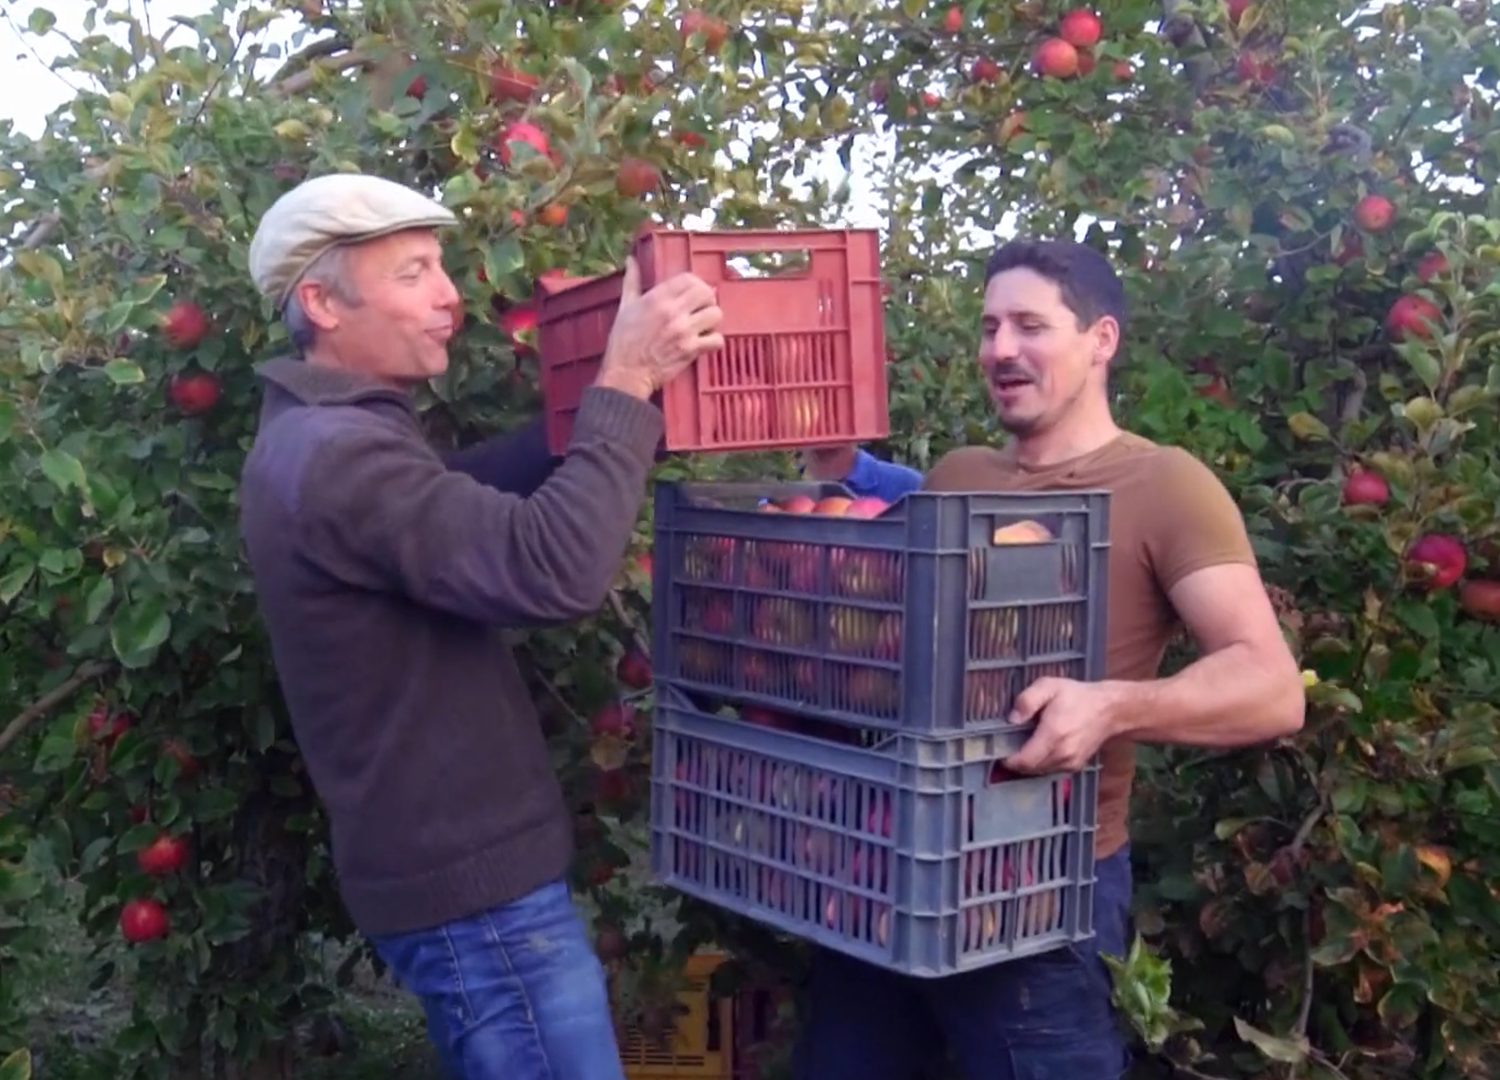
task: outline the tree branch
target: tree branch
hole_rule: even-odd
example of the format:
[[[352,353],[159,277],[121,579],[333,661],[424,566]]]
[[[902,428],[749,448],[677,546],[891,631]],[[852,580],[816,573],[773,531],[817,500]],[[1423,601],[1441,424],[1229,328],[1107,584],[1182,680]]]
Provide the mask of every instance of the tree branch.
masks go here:
[[[1319,802],[1306,816],[1300,824],[1289,846],[1289,850],[1293,856],[1300,856],[1301,851],[1313,830],[1322,819],[1325,812],[1326,802],[1320,798]]]
[[[335,36],[315,41],[299,52],[289,57],[271,79],[270,84],[274,86],[282,82],[296,72],[300,71],[315,61],[352,48],[352,41],[342,36]]]
[[[83,666],[70,678],[15,716],[0,734],[0,755],[16,741],[28,727],[69,699],[87,683],[111,670],[112,664],[101,662],[91,662]]]
[[[610,588],[608,595],[608,602],[615,616],[628,632],[634,645],[646,658],[650,659],[650,649],[648,643],[624,604],[616,589]]]
[[[322,73],[336,74],[357,67],[364,67],[371,59],[367,54],[359,50],[353,50],[331,62],[314,64],[270,86],[268,92],[274,97],[283,98],[309,90]]]
[[[1315,986],[1315,966],[1313,949],[1309,940],[1311,932],[1311,905],[1303,909],[1303,942],[1306,951],[1303,968],[1303,992],[1297,1020],[1293,1028],[1293,1036],[1300,1041],[1305,1039],[1310,1018]]]

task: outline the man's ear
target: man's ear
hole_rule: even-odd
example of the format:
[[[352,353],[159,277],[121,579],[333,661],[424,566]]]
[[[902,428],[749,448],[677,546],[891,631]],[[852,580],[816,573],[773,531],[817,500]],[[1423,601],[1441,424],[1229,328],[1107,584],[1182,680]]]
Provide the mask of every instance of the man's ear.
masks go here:
[[[1107,365],[1117,356],[1120,346],[1120,329],[1118,321],[1112,316],[1106,315],[1097,320],[1093,328],[1096,346],[1096,362]]]
[[[340,321],[339,313],[333,302],[334,298],[331,290],[321,283],[313,280],[303,280],[294,287],[293,292],[307,318],[319,331],[326,332],[336,329]]]

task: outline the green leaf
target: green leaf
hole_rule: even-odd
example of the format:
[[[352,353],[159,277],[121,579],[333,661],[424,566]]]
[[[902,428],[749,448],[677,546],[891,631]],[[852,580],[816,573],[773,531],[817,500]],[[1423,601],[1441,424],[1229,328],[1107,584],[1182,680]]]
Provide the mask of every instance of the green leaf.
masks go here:
[[[508,237],[492,247],[485,253],[485,267],[487,276],[490,282],[499,282],[522,269],[525,264],[525,255],[518,241],[513,237]]]
[[[20,866],[7,863],[0,863],[0,905],[14,905],[33,899],[41,893],[42,887],[40,880],[36,876]]]
[[[90,590],[86,600],[86,620],[91,624],[97,622],[103,612],[115,595],[115,588],[113,578],[105,577],[99,580],[94,587]]]
[[[1278,1037],[1259,1030],[1236,1017],[1234,1021],[1236,1030],[1241,1039],[1253,1045],[1270,1060],[1291,1064],[1299,1064],[1307,1057],[1308,1048],[1305,1038],[1293,1039]]]
[[[1424,603],[1414,602],[1402,602],[1396,606],[1396,614],[1408,627],[1424,638],[1436,641],[1441,635],[1441,629],[1436,615],[1430,606]]]
[[[192,800],[192,819],[198,822],[209,822],[225,818],[233,814],[239,807],[242,801],[238,791],[227,788],[213,788],[204,791]]]
[[[1227,818],[1216,823],[1214,830],[1215,836],[1221,840],[1227,840],[1235,835],[1254,819],[1248,818]]]
[[[126,603],[117,610],[110,626],[111,645],[124,666],[136,668],[148,665],[154,657],[156,650],[168,639],[171,629],[171,619],[160,596],[151,596],[140,602]]]
[[[1287,423],[1294,436],[1300,440],[1307,441],[1327,441],[1330,437],[1330,432],[1326,424],[1320,419],[1308,412],[1299,412],[1287,417]]]
[[[154,299],[167,282],[167,276],[163,274],[156,274],[137,280],[130,289],[125,292],[123,299],[135,306],[139,306],[148,303]]]
[[[109,836],[103,836],[95,839],[86,847],[80,858],[81,867],[86,871],[91,871],[99,864],[104,854],[113,844],[113,838]]]
[[[36,570],[35,563],[28,560],[21,565],[13,569],[0,580],[0,604],[9,604],[23,591],[33,578]]]
[[[1407,361],[1413,372],[1429,391],[1435,391],[1441,379],[1441,370],[1438,359],[1429,348],[1420,343],[1405,343],[1397,349]]]
[[[125,832],[119,839],[116,849],[117,856],[125,856],[132,855],[148,846],[155,841],[162,831],[159,824],[146,822],[134,826]]]
[[[135,385],[144,382],[145,376],[141,368],[132,361],[117,358],[110,361],[106,364],[104,370],[107,377],[117,385]]]
[[[32,1080],[33,1063],[31,1053],[28,1048],[22,1047],[12,1053],[0,1062],[0,1080]],[[32,12],[34,20],[36,12]]]
[[[127,301],[120,301],[111,305],[105,314],[102,329],[105,334],[115,334],[125,327],[136,309],[136,305]]]
[[[86,492],[86,476],[81,462],[64,450],[50,449],[44,452],[40,460],[42,472],[61,490],[66,492],[71,486],[81,492]]]
[[[30,12],[27,22],[27,29],[34,35],[40,36],[49,33],[56,24],[56,17],[50,10],[39,7],[34,9]]]

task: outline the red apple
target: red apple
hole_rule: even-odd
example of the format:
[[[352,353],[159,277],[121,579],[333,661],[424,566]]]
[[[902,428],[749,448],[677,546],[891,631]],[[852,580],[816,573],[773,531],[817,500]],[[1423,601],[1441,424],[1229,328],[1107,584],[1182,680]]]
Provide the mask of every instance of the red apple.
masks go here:
[[[513,342],[519,344],[518,338],[521,334],[536,331],[538,324],[538,310],[532,303],[516,304],[508,308],[497,317],[497,325],[511,337]]]
[[[1102,23],[1097,13],[1084,9],[1076,9],[1068,13],[1060,20],[1058,31],[1060,38],[1078,49],[1091,48],[1102,39]]]
[[[659,189],[661,178],[659,170],[649,162],[635,158],[625,158],[619,164],[616,176],[616,189],[622,195],[628,198],[638,198],[646,193]]]
[[[1466,568],[1467,558],[1465,548],[1457,538],[1443,534],[1427,534],[1420,538],[1407,552],[1406,561],[1413,576],[1429,591],[1445,589],[1457,582]]]
[[[497,103],[509,101],[529,101],[539,84],[537,77],[516,71],[503,62],[498,62],[491,68],[491,99]]]
[[[1400,342],[1415,338],[1428,339],[1438,333],[1442,319],[1442,312],[1434,303],[1419,295],[1407,294],[1397,299],[1389,310],[1385,322],[1387,332],[1393,340]]]
[[[1388,501],[1390,494],[1389,486],[1383,477],[1375,473],[1356,468],[1346,478],[1342,491],[1342,500],[1345,505],[1382,505]]]
[[[162,747],[163,753],[171,757],[177,762],[181,778],[189,778],[197,774],[199,770],[199,763],[184,744],[179,740],[174,738],[166,740]]]
[[[1450,272],[1450,264],[1445,254],[1441,252],[1430,252],[1421,259],[1416,268],[1416,275],[1421,282],[1427,283]]]
[[[173,304],[163,318],[161,324],[163,335],[171,346],[180,349],[190,349],[196,347],[206,337],[209,330],[209,321],[203,310],[191,301],[182,300]]]
[[[809,439],[821,434],[822,412],[818,392],[810,390],[788,392],[780,397],[777,403],[779,411],[777,418],[778,435],[785,439]]]
[[[1245,12],[1250,6],[1251,0],[1228,0],[1227,7],[1228,18],[1231,25],[1237,27],[1241,19]]]
[[[944,17],[944,31],[949,34],[958,34],[964,27],[964,15],[962,9],[956,5],[948,8]]]
[[[509,125],[496,136],[494,145],[502,165],[509,165],[513,157],[512,144],[519,143],[531,146],[541,155],[546,156],[551,153],[550,141],[542,129],[528,122],[517,122]]]
[[[703,36],[705,50],[711,54],[715,54],[721,49],[728,36],[729,27],[723,20],[694,8],[685,13],[680,21],[679,28],[682,41],[687,42],[695,33]]]
[[[100,702],[88,716],[88,728],[91,739],[102,744],[108,749],[112,749],[119,739],[132,726],[129,717],[123,713],[111,713],[107,705]]]
[[[1465,582],[1460,590],[1460,603],[1463,610],[1471,616],[1487,621],[1500,621],[1500,581],[1479,579]]]
[[[1276,80],[1277,69],[1273,61],[1252,52],[1248,52],[1240,55],[1236,63],[1236,74],[1241,81],[1259,86],[1267,86]]]
[[[133,944],[146,942],[164,937],[170,932],[170,919],[164,906],[154,899],[135,899],[126,903],[122,909],[119,920],[120,929],[126,941]]]
[[[185,863],[187,856],[187,842],[182,838],[164,834],[151,844],[137,852],[137,861],[141,870],[148,875],[163,877],[176,873]]]
[[[1395,218],[1395,208],[1389,199],[1377,194],[1370,194],[1359,200],[1353,210],[1354,221],[1360,228],[1368,232],[1377,233],[1383,232],[1390,228]]]
[[[633,711],[622,702],[614,701],[603,707],[590,721],[590,727],[593,734],[598,737],[609,736],[624,739],[631,739],[635,733]]]
[[[1008,114],[997,127],[998,138],[1002,145],[1007,143],[1017,135],[1027,132],[1027,115],[1025,111],[1017,110]]]
[[[877,517],[889,508],[889,504],[883,500],[873,496],[863,496],[855,499],[845,511],[845,516],[865,519]]]
[[[1060,38],[1048,38],[1036,50],[1033,60],[1036,70],[1044,76],[1053,78],[1066,79],[1076,76],[1079,72],[1080,60],[1078,52],[1075,46]]]
[[[1001,68],[996,62],[988,57],[980,57],[972,66],[970,74],[972,81],[979,83],[992,83],[997,82],[1001,74]]]
[[[192,372],[175,374],[169,382],[168,397],[174,407],[184,416],[199,416],[211,411],[221,397],[221,385],[216,375],[204,372]]]
[[[638,649],[632,648],[623,655],[617,666],[617,678],[623,685],[635,689],[644,689],[652,685],[653,673],[650,659]]]

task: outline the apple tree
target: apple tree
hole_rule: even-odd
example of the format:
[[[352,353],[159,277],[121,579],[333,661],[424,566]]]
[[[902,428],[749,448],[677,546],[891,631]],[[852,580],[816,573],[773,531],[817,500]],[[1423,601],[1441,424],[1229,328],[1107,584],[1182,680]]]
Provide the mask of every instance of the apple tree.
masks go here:
[[[1146,1042],[1142,1076],[1491,1076],[1500,1060],[1500,996],[1490,960],[1500,946],[1497,713],[1500,696],[1500,546],[1496,542],[1496,266],[1500,220],[1490,181],[1496,170],[1494,15],[1485,5],[1251,0],[1156,4],[1123,0],[1091,6],[1060,2],[861,7],[829,58],[829,79],[852,104],[838,142],[873,122],[887,134],[880,195],[891,220],[887,265],[900,278],[891,315],[893,412],[908,418],[889,448],[919,465],[959,442],[997,438],[972,367],[984,251],[998,234],[1075,235],[1111,254],[1125,277],[1132,311],[1118,376],[1117,413],[1127,428],[1191,449],[1216,469],[1240,502],[1286,631],[1310,682],[1306,730],[1275,745],[1232,754],[1156,750],[1143,755],[1133,826],[1138,928],[1173,978],[1148,951],[1123,963],[1118,998]]]
[[[13,716],[0,737],[0,869],[0,957],[12,944],[7,916],[33,886],[12,871],[23,853],[82,885],[82,929],[98,947],[97,986],[116,984],[131,1013],[97,1063],[107,1076],[283,1076],[295,1073],[293,1023],[331,1007],[335,985],[312,956],[314,942],[355,940],[336,898],[320,812],[292,738],[236,533],[235,486],[257,417],[253,365],[286,349],[285,333],[248,283],[245,251],[260,214],[301,178],[337,170],[372,171],[437,193],[464,218],[449,246],[449,268],[466,299],[450,372],[421,395],[426,425],[438,446],[458,446],[515,426],[539,410],[533,281],[548,274],[587,275],[615,269],[641,223],[713,220],[724,226],[813,220],[827,192],[794,195],[773,162],[799,118],[776,107],[779,79],[802,62],[796,4],[737,4],[734,20],[681,5],[244,2],[161,24],[121,1],[94,4],[55,68],[79,89],[38,138],[2,131],[0,332],[0,721]],[[643,646],[612,674],[640,635],[650,579],[628,563],[610,607],[591,623],[519,641],[579,813],[579,882],[611,916],[599,932],[622,986],[652,1010],[671,997],[672,920],[642,923],[624,871],[644,836]],[[784,461],[666,461],[661,475],[763,475]],[[639,962],[608,942],[617,924],[655,942]],[[14,1003],[0,998],[0,1038],[15,1042]],[[55,35],[53,14],[37,6],[26,32]]]

